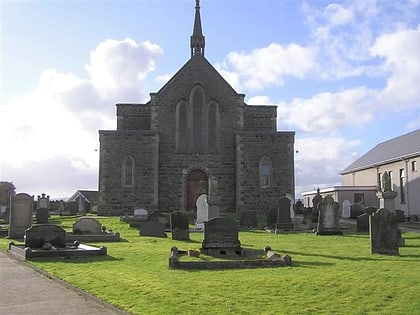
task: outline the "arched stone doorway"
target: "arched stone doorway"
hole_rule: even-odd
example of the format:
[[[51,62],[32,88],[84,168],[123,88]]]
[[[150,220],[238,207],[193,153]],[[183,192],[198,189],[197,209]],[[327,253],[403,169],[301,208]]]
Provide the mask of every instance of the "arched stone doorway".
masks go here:
[[[198,197],[202,194],[208,194],[208,177],[205,172],[196,169],[190,172],[187,177],[187,211],[196,211],[196,201]]]

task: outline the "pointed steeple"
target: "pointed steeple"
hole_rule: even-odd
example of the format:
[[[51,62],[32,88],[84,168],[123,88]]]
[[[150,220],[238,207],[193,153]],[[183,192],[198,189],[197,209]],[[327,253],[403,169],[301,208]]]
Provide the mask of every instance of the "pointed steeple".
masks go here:
[[[205,40],[205,38],[202,33],[201,20],[200,15],[200,11],[199,0],[196,0],[195,13],[195,17],[194,24],[193,33],[190,39],[191,54],[191,58],[194,55],[199,54],[203,56],[204,56]]]

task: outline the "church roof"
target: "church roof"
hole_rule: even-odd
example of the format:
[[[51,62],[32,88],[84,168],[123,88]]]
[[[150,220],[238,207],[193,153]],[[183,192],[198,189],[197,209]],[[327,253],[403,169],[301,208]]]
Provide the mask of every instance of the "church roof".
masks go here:
[[[420,129],[380,143],[346,168],[339,174],[345,174],[360,170],[369,168],[394,162],[402,159],[406,159],[411,157],[420,155]]]

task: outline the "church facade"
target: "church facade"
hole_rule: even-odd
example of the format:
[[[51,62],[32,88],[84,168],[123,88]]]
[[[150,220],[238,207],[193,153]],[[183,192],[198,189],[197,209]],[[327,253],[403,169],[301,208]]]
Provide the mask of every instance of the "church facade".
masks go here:
[[[117,104],[117,130],[99,130],[100,149],[98,215],[119,215],[132,212],[136,207],[164,212],[183,211],[194,215],[196,199],[202,194],[208,195],[208,205],[217,204],[222,212],[238,213],[248,210],[263,211],[277,206],[279,199],[284,196],[294,196],[294,132],[289,131],[277,132],[277,107],[273,105],[247,105],[244,101],[245,94],[238,94],[215,69],[204,56],[205,39],[202,33],[199,6],[197,1],[191,45],[191,57],[182,67],[158,92],[150,94],[151,100],[144,104]]]

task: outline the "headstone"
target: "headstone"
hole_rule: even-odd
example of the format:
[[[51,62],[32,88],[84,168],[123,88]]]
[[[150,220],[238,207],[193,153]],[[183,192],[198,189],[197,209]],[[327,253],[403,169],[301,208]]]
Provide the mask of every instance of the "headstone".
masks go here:
[[[357,217],[357,231],[360,232],[368,232],[369,230],[369,216],[371,216],[367,213],[363,213]]]
[[[295,217],[294,206],[294,199],[291,194],[287,193],[286,192],[285,196],[288,200],[289,198],[289,214],[291,219],[293,219]]]
[[[255,211],[245,211],[240,213],[240,226],[243,227],[257,227],[257,216]]]
[[[320,189],[318,187],[317,189],[317,193],[312,200],[312,205],[313,203],[312,210],[312,218],[313,222],[317,222],[318,221],[319,211],[319,206],[323,199],[323,198],[320,193]]]
[[[50,205],[50,197],[44,193],[40,196],[37,196],[37,209],[41,208],[45,208],[49,209]]]
[[[293,225],[291,221],[290,213],[290,209],[291,203],[290,199],[286,197],[283,197],[279,199],[278,203],[278,207],[277,220],[275,226],[276,230],[285,230],[285,231],[293,229]]]
[[[28,194],[24,193],[18,193],[12,197],[9,221],[9,229],[8,236],[11,238],[17,238],[19,239],[24,238],[25,232],[26,229],[32,226],[33,206],[33,197]]]
[[[170,222],[172,234],[172,239],[175,240],[190,240],[189,231],[189,222],[188,215],[184,213],[180,212],[172,212],[170,216]]]
[[[204,239],[202,243],[201,251],[206,254],[213,256],[223,256],[242,255],[242,251],[241,244],[238,237],[239,230],[237,222],[233,220],[226,218],[222,218],[214,218],[204,222]]]
[[[146,221],[141,224],[140,232],[140,236],[165,237],[166,237],[165,228],[165,224],[158,221],[151,220],[153,221]]]
[[[351,204],[350,209],[350,218],[355,219],[357,219],[358,216],[364,213],[365,213],[365,208],[364,204],[360,203],[353,203],[355,204]]]
[[[34,225],[33,227],[29,228],[25,231],[25,246],[32,248],[43,248],[47,243],[57,248],[65,248],[66,233],[64,229],[58,226],[50,224],[41,224],[39,225]]]
[[[319,205],[319,213],[317,229],[316,235],[343,235],[342,231],[340,231],[339,226],[339,221],[340,213],[339,208],[340,208],[338,203],[334,201],[333,196],[327,195]]]
[[[344,200],[342,204],[342,217],[345,218],[350,218],[351,215],[350,210],[351,206],[351,202],[348,200]]]
[[[100,222],[94,218],[88,217],[80,217],[73,225],[73,234],[101,234],[102,230],[102,227]]]
[[[137,208],[135,209],[134,210],[134,217],[137,218],[147,220],[148,216],[148,211],[145,209],[141,208]]]
[[[200,228],[200,229],[204,228],[204,222],[208,221],[208,211],[209,207],[207,201],[207,194],[203,194],[198,197],[198,198],[196,202],[197,211],[196,228]]]
[[[378,210],[376,207],[366,207],[365,210],[366,213],[370,215],[371,215]]]
[[[159,221],[162,217],[163,219],[163,216],[161,212],[157,210],[150,212],[148,216],[148,220],[152,220]]]
[[[48,223],[49,213],[49,209],[47,208],[38,208],[36,211],[36,216],[35,214],[36,219],[36,223],[39,224],[46,224]]]
[[[382,208],[376,212],[371,215],[369,220],[370,232],[371,254],[376,254],[374,253],[389,255],[399,255],[399,247],[398,249],[399,239],[398,224],[396,216],[390,211],[386,209]]]
[[[278,209],[274,208],[272,208],[267,212],[266,227],[270,229],[274,229],[277,222],[278,213]]]

